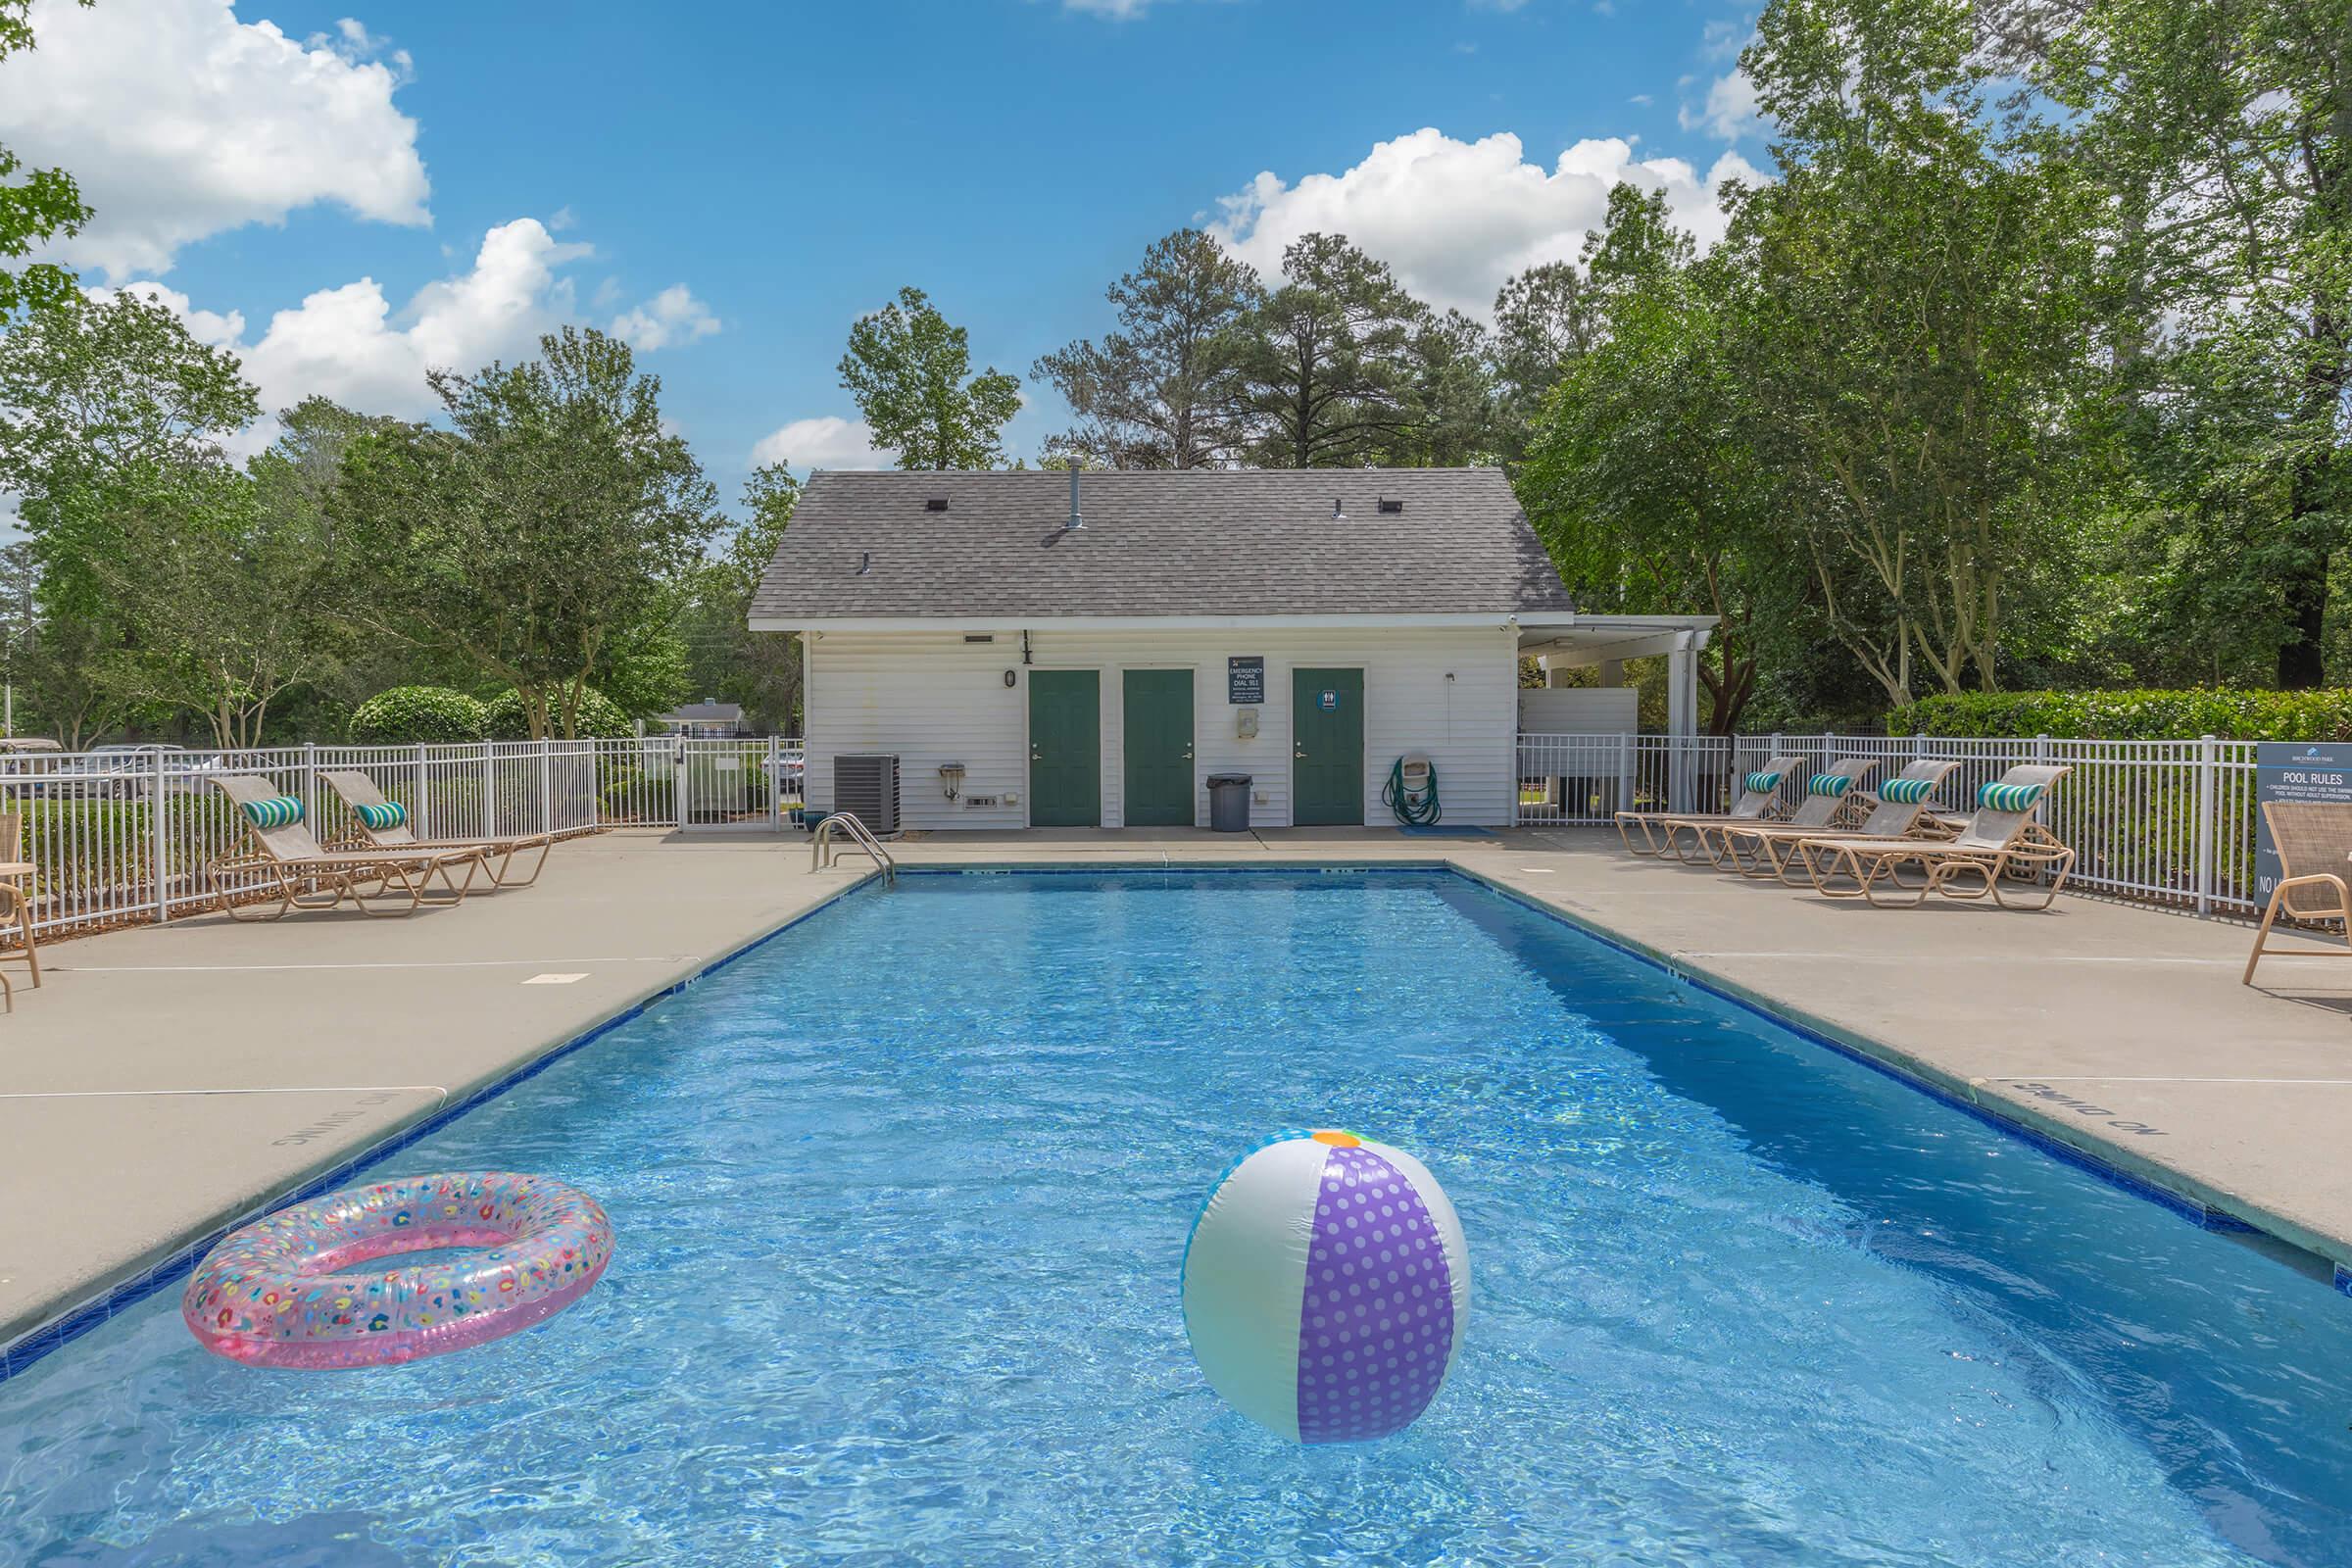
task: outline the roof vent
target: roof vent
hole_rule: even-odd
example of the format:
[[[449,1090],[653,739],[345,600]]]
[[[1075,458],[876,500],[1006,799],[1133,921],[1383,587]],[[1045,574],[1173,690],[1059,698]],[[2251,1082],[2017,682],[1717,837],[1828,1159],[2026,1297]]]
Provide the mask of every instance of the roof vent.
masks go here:
[[[1332,506],[1332,521],[1348,520],[1340,499],[1335,497]]]
[[[1382,498],[1378,504],[1380,513],[1387,514],[1400,514],[1404,510],[1404,502],[1400,499],[1394,499]]]
[[[861,552],[860,562],[856,574],[861,576],[870,574],[872,567],[872,555],[871,551]]]
[[[1066,525],[1067,531],[1083,531],[1085,526],[1081,509],[1081,470],[1077,460],[1072,458],[1069,469],[1070,488],[1068,519]]]
[[[927,513],[945,513],[949,511],[949,500],[945,497],[926,498],[925,509]]]

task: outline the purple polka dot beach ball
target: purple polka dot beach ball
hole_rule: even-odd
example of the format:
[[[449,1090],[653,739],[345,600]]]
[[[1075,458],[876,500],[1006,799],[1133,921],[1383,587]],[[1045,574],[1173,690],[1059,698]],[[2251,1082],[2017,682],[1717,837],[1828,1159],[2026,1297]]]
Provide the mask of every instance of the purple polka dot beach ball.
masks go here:
[[[1404,1152],[1338,1130],[1284,1134],[1248,1154],[1223,1176],[1195,1223],[1185,1254],[1181,1300],[1190,1344],[1208,1384],[1243,1414],[1283,1437],[1309,1444],[1373,1441],[1398,1432],[1420,1416],[1437,1395],[1462,1343],[1470,1308],[1465,1241],[1453,1207],[1425,1166]]]

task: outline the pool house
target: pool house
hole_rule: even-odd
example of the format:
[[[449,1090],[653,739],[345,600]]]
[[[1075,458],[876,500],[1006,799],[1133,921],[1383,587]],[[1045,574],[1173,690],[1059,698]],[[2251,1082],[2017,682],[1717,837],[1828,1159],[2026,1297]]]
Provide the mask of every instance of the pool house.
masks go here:
[[[1669,734],[1693,733],[1696,662],[1713,618],[1582,614],[1498,469],[889,472],[814,473],[752,606],[752,630],[801,635],[805,661],[807,802],[811,811],[879,808],[896,826],[919,829],[1205,827],[1211,777],[1247,775],[1252,827],[1379,825],[1393,819],[1382,793],[1398,761],[1421,757],[1434,766],[1446,824],[1499,828],[1516,820],[1519,732],[1620,734],[1637,727],[1622,662],[1646,655],[1669,659]],[[1518,672],[1532,656],[1556,683],[1568,668],[1597,666],[1602,684],[1522,691]]]

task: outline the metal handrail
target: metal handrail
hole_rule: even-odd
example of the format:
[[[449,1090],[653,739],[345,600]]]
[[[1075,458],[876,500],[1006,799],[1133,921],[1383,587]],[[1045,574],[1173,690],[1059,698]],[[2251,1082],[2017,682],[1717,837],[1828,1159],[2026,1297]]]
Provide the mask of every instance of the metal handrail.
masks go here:
[[[886,886],[895,884],[896,862],[879,841],[858,817],[849,812],[835,812],[821,819],[812,833],[810,872],[830,868],[836,856],[845,848],[858,850],[867,854],[882,873]],[[837,824],[846,827],[852,842],[845,847],[832,844],[831,831]]]

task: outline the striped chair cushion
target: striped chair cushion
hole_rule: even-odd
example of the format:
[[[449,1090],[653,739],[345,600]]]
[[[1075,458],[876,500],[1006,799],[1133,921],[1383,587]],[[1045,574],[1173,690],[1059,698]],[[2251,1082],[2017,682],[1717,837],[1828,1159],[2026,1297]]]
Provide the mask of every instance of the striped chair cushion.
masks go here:
[[[2045,786],[2040,784],[2019,785],[1987,783],[1978,788],[1977,797],[1978,807],[2001,812],[2023,812],[2032,809],[2044,792]]]
[[[1926,801],[1935,788],[1936,780],[1921,778],[1897,778],[1884,783],[1878,791],[1882,802],[1899,805],[1916,805]]]
[[[409,819],[405,806],[397,802],[389,802],[381,805],[356,804],[353,808],[362,823],[370,831],[384,831],[402,826]]]
[[[280,828],[301,822],[305,815],[304,803],[298,798],[287,795],[256,801],[240,803],[240,808],[250,823],[257,829],[266,830]]]
[[[1766,794],[1777,792],[1783,775],[1776,772],[1753,771],[1746,774],[1743,779],[1743,785],[1748,792]]]
[[[1854,781],[1847,775],[1823,773],[1810,776],[1808,787],[1809,793],[1816,796],[1839,797],[1847,793]]]

